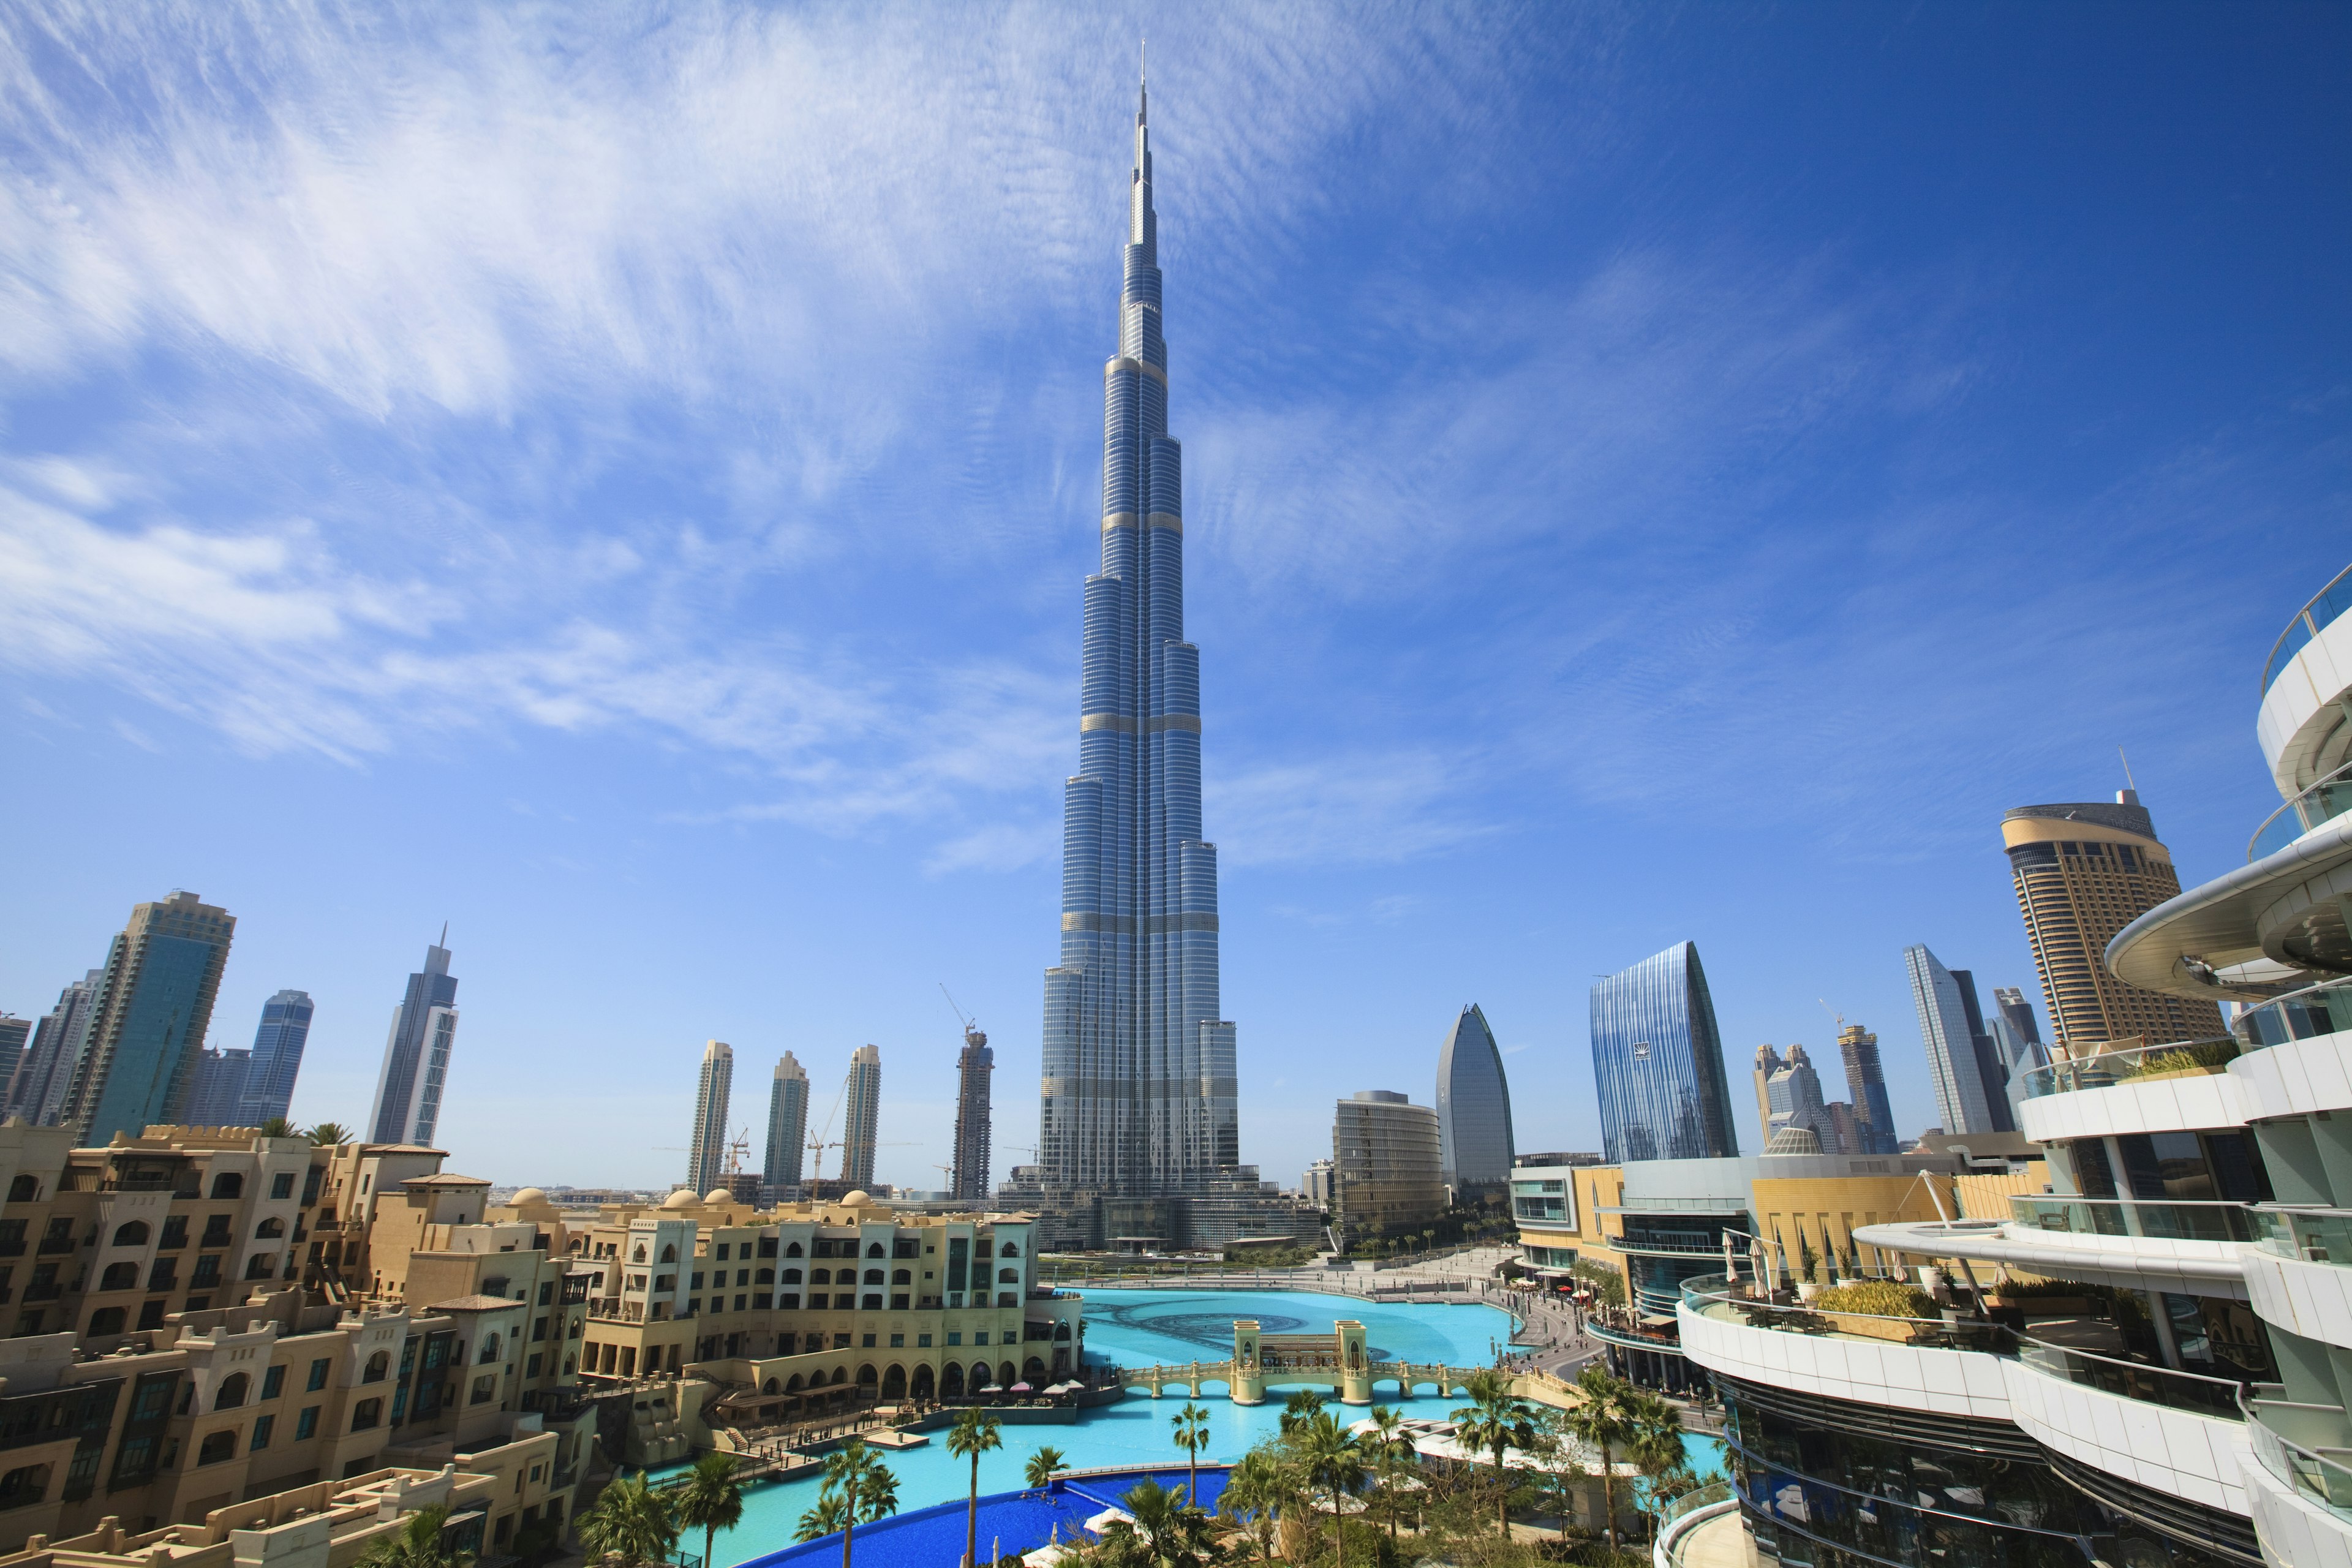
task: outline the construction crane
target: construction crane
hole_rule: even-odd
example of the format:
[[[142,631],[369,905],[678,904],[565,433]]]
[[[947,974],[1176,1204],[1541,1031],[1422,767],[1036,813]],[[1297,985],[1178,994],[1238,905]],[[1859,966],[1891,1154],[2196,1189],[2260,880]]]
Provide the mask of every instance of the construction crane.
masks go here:
[[[978,1029],[976,1016],[966,1015],[941,982],[940,988],[961,1026],[966,1046],[978,1046],[986,1044],[986,1035]]]
[[[1842,1033],[1845,1026],[1843,1015],[1835,1011],[1824,999],[1817,998],[1818,1004],[1833,1017],[1835,1027]]]

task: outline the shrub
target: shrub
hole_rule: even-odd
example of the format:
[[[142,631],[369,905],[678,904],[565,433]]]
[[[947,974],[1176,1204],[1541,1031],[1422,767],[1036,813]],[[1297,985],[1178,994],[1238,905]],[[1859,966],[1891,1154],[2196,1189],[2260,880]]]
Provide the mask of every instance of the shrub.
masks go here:
[[[2241,1055],[2239,1044],[2233,1037],[2197,1042],[2149,1054],[2123,1068],[2117,1076],[2124,1079],[2193,1070],[2219,1068]]]
[[[1942,1310],[1931,1296],[1914,1287],[1890,1280],[1863,1280],[1822,1290],[1809,1305],[1817,1311],[1845,1311],[1863,1315],[1933,1321],[1939,1318]]]

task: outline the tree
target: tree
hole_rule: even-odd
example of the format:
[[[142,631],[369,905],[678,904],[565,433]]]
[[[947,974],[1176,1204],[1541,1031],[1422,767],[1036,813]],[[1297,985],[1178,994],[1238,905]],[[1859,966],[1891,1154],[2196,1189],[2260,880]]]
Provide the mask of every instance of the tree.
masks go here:
[[[1459,1443],[1465,1448],[1487,1450],[1491,1455],[1500,1492],[1497,1503],[1499,1533],[1507,1538],[1509,1486],[1505,1465],[1505,1453],[1509,1447],[1532,1448],[1537,1439],[1537,1426],[1529,1407],[1510,1393],[1510,1379],[1496,1372],[1483,1371],[1472,1374],[1466,1384],[1471,1405],[1451,1412]]]
[[[1633,1404],[1636,1389],[1596,1365],[1587,1364],[1579,1374],[1575,1387],[1580,1402],[1563,1412],[1562,1423],[1573,1436],[1596,1452],[1602,1481],[1608,1542],[1613,1551],[1617,1545],[1613,1449],[1631,1441],[1634,1429]]]
[[[1279,1419],[1279,1429],[1282,1436],[1288,1436],[1304,1422],[1309,1419],[1321,1409],[1326,1396],[1318,1389],[1299,1389],[1286,1398],[1284,1410]]]
[[[1356,1438],[1339,1425],[1328,1412],[1318,1408],[1310,1418],[1301,1422],[1289,1436],[1307,1484],[1328,1493],[1331,1504],[1336,1568],[1345,1568],[1341,1500],[1361,1481],[1363,1475],[1361,1450]]]
[[[352,1133],[341,1124],[333,1121],[323,1121],[311,1128],[308,1134],[314,1145],[334,1147],[352,1142]]]
[[[257,1135],[266,1138],[280,1138],[299,1136],[283,1116],[273,1116],[263,1121],[257,1129]]]
[[[1113,1563],[1136,1568],[1202,1568],[1218,1557],[1209,1516],[1180,1494],[1145,1479],[1121,1496],[1121,1504],[1132,1521],[1114,1521],[1103,1531],[1107,1557]]]
[[[440,1538],[450,1511],[446,1505],[436,1505],[412,1515],[396,1533],[378,1540],[360,1561],[367,1568],[464,1568],[474,1561],[473,1553],[452,1553],[444,1547]]]
[[[817,1502],[799,1519],[795,1541],[804,1542],[855,1526],[855,1509],[847,1500],[833,1492],[821,1490]]]
[[[1374,1430],[1359,1440],[1370,1458],[1370,1467],[1387,1521],[1392,1544],[1397,1539],[1400,1507],[1398,1482],[1412,1476],[1417,1466],[1412,1441],[1402,1430],[1401,1415],[1388,1406],[1374,1405],[1370,1415]]]
[[[948,1436],[947,1447],[951,1456],[971,1459],[965,1568],[977,1568],[976,1531],[978,1470],[981,1455],[1002,1447],[1000,1418],[975,1407],[967,1407],[959,1414]]]
[[[1027,1486],[1034,1490],[1043,1491],[1047,1488],[1054,1474],[1066,1466],[1066,1457],[1062,1451],[1051,1446],[1044,1446],[1034,1451],[1027,1461],[1024,1476]]]
[[[1188,1483],[1184,1500],[1189,1503],[1197,1494],[1197,1468],[1199,1452],[1209,1445],[1208,1413],[1195,1404],[1189,1402],[1171,1420],[1173,1440],[1176,1446],[1188,1453]]]
[[[635,1478],[620,1477],[604,1488],[581,1523],[579,1533],[583,1545],[595,1556],[617,1556],[624,1564],[650,1564],[667,1563],[675,1552],[680,1530],[667,1499],[651,1487],[642,1469]]]
[[[1258,1547],[1262,1561],[1272,1562],[1272,1538],[1286,1510],[1295,1503],[1300,1492],[1296,1474],[1266,1447],[1253,1447],[1232,1470],[1219,1501],[1219,1512],[1241,1526]]]
[[[743,1514],[742,1489],[736,1477],[739,1462],[733,1455],[713,1451],[703,1455],[696,1461],[684,1486],[677,1492],[672,1510],[680,1526],[704,1528],[707,1537],[702,1568],[712,1568],[715,1534],[719,1529],[733,1530],[740,1521]]]
[[[802,1515],[799,1540],[809,1541],[837,1529],[843,1532],[843,1568],[850,1568],[855,1528],[858,1522],[870,1522],[898,1511],[897,1478],[875,1458],[871,1449],[860,1439],[854,1438],[826,1458],[817,1505]]]

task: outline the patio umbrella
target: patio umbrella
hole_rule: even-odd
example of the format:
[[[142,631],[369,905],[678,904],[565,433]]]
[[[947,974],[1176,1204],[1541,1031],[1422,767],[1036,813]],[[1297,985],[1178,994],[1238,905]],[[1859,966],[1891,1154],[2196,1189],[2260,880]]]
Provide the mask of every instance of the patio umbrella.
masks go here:
[[[1025,1381],[1016,1383],[1011,1386],[1010,1392],[1020,1394],[1032,1393],[1032,1385]]]
[[[979,1391],[982,1394],[994,1394],[1005,1392],[1003,1388],[1000,1385],[992,1382]]]

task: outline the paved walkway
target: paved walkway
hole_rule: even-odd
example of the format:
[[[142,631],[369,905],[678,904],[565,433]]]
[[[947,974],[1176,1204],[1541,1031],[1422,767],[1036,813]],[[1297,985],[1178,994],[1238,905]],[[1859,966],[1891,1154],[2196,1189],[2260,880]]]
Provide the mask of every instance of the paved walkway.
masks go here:
[[[1675,1543],[1674,1568],[1748,1568],[1752,1562],[1749,1539],[1739,1513],[1736,1510],[1701,1523]]]

